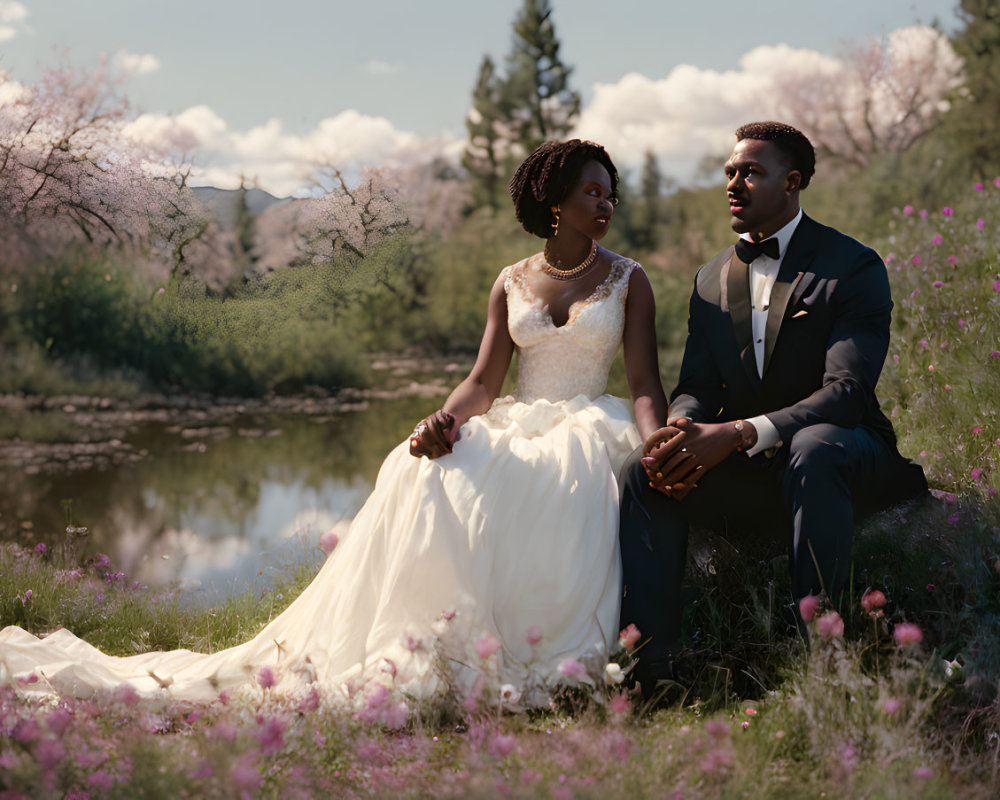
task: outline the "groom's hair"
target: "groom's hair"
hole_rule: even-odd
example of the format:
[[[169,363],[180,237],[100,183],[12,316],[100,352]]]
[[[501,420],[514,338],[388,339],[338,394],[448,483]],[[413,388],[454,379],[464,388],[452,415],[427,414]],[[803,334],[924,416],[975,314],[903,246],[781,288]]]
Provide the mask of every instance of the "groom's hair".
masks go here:
[[[593,159],[605,167],[611,179],[612,199],[617,199],[618,173],[606,150],[594,142],[573,139],[565,142],[549,141],[542,144],[518,167],[509,183],[508,188],[515,206],[516,217],[526,231],[542,238],[548,238],[552,231],[553,217],[551,208],[564,200],[576,183],[585,164]]]
[[[815,151],[809,139],[797,129],[784,123],[769,121],[748,123],[738,128],[735,133],[738,141],[749,139],[773,142],[785,156],[791,169],[801,172],[800,189],[806,189],[815,170]]]

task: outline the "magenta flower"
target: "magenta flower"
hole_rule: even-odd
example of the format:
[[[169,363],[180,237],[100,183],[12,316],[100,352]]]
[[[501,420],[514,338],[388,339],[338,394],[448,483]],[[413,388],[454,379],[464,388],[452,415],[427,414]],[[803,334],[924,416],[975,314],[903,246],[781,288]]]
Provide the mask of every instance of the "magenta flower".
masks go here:
[[[926,349],[930,346],[925,338],[920,340],[919,339],[918,346],[919,346]]]
[[[953,493],[948,493],[945,497],[946,502],[953,503],[957,501],[957,496]]]
[[[932,287],[935,288],[940,288],[944,286],[943,282],[939,280],[937,280],[932,283]]]
[[[244,796],[252,796],[251,792],[261,786],[262,780],[254,761],[255,753],[251,753],[238,760],[230,771],[229,776],[235,788],[241,791]]]
[[[35,751],[35,757],[43,771],[49,771],[53,769],[62,761],[66,754],[65,747],[61,740],[49,737],[45,737],[39,743]]]
[[[838,638],[843,636],[844,630],[844,621],[836,611],[830,611],[818,618],[816,623],[818,632],[826,638]]]
[[[993,183],[995,187],[1000,188],[1000,177],[998,177],[993,180]]]
[[[970,473],[970,476],[973,481],[978,480],[982,473],[982,469],[978,468],[973,468]]]
[[[895,640],[898,645],[916,644],[921,642],[923,637],[922,631],[917,625],[910,623],[900,623],[895,626],[893,634]]]
[[[36,553],[42,554],[46,552],[47,546],[43,543],[39,543],[34,548]]]
[[[863,608],[870,613],[881,613],[877,611],[885,606],[887,601],[884,594],[879,590],[868,589],[863,596],[861,602]]]
[[[983,218],[979,218],[976,222],[976,227],[981,230],[984,229],[986,224],[984,219]]]
[[[935,368],[934,365],[929,365],[928,367],[928,371],[930,372],[934,372]]]
[[[634,624],[630,624],[620,632],[619,644],[627,651],[631,652],[641,637],[641,632]]]
[[[928,215],[928,211],[926,209],[922,209],[919,213],[919,215],[922,219],[926,219]]]
[[[955,256],[949,256],[947,260],[947,263],[953,265],[957,263],[959,259]]]
[[[255,735],[262,754],[273,754],[282,750],[285,746],[284,735],[286,724],[283,720],[275,716],[266,719],[260,723]]]
[[[805,622],[811,622],[815,616],[820,601],[818,596],[808,595],[800,599],[799,604],[799,611],[802,618]]]
[[[885,703],[883,707],[884,712],[888,714],[893,714],[897,712],[900,708],[900,702],[894,698],[889,698]]]
[[[256,679],[258,683],[262,688],[267,689],[273,687],[277,682],[276,676],[274,670],[269,666],[263,666],[257,674]]]
[[[995,358],[1000,357],[1000,350],[994,350],[990,355],[991,358]]]
[[[910,297],[915,297],[920,293],[920,289],[919,288],[915,288],[911,293]]]
[[[972,433],[975,434],[982,432],[983,428],[981,427],[976,427],[972,429]]]
[[[981,183],[976,183],[973,188],[977,191],[983,191],[985,186]]]
[[[950,206],[943,207],[941,212],[943,216],[954,216],[954,211]]]
[[[964,329],[967,325],[967,322],[963,319],[959,319],[957,323],[959,327]]]
[[[994,282],[993,287],[994,291],[999,292],[1000,292],[1000,280],[998,280]]]
[[[928,779],[933,777],[933,770],[928,767],[919,767],[914,769],[912,774],[916,778],[924,780]]]
[[[907,216],[912,215],[914,209],[912,205],[907,205],[903,207],[902,213]]]
[[[609,702],[608,709],[614,714],[618,715],[626,713],[629,709],[631,705],[627,697],[624,693],[619,693]]]
[[[534,646],[543,639],[543,631],[539,626],[533,625],[528,628],[525,634],[525,639],[529,645]]]
[[[494,654],[501,646],[500,640],[495,636],[491,634],[486,634],[476,641],[475,648],[477,653],[481,659],[485,660]]]
[[[943,243],[944,239],[940,234],[935,234],[932,240],[932,244],[939,245]]]
[[[947,521],[950,524],[955,524],[960,521],[962,515],[958,512],[954,512],[948,516]]]
[[[320,538],[320,545],[323,551],[328,554],[336,548],[339,542],[339,538],[333,530],[331,530],[324,533]]]
[[[919,256],[915,256],[912,258],[912,262],[914,265],[918,265],[922,262],[922,258]]]

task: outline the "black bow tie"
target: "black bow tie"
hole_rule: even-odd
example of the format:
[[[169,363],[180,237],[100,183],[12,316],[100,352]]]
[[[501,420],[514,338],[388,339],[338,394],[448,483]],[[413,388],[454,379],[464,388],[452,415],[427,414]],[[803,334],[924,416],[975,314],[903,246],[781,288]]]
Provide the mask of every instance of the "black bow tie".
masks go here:
[[[737,242],[735,246],[736,254],[740,260],[747,264],[749,264],[762,254],[766,255],[775,260],[779,259],[779,244],[777,239],[773,237],[761,242],[754,242],[741,238]]]

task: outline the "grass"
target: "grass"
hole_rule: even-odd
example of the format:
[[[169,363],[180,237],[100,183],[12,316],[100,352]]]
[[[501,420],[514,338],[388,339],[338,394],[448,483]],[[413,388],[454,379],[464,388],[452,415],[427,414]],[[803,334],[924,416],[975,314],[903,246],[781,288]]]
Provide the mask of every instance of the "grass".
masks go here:
[[[125,690],[85,700],[27,701],[11,688],[0,690],[0,797],[598,797],[799,798],[803,797],[988,798],[1000,793],[1000,511],[997,504],[1000,421],[995,400],[1000,391],[1000,271],[997,230],[1000,185],[988,184],[957,197],[947,211],[899,208],[878,248],[888,262],[896,303],[893,339],[879,394],[899,433],[902,452],[922,460],[935,493],[933,498],[884,512],[860,525],[855,538],[852,593],[835,609],[825,605],[811,625],[809,648],[782,624],[778,610],[788,592],[784,557],[755,543],[706,535],[692,546],[686,636],[691,649],[680,684],[667,688],[665,708],[651,710],[596,674],[598,689],[572,685],[557,692],[551,709],[506,714],[494,694],[468,705],[416,704],[400,719],[395,698],[361,696],[352,712],[316,702],[317,697],[279,698],[262,689],[252,699],[194,707],[180,702],[140,703]],[[210,608],[191,608],[171,594],[155,596],[99,562],[79,564],[71,547],[55,552],[26,551],[11,545],[0,551],[0,621],[41,632],[63,624],[107,651],[122,654],[153,648],[218,649],[247,639],[308,582],[311,567],[290,567],[283,584],[264,596],[255,591]],[[884,592],[886,605],[869,611],[861,604],[868,588]],[[902,624],[917,624],[923,641],[898,644]],[[843,624],[843,635],[830,628],[835,610]]]

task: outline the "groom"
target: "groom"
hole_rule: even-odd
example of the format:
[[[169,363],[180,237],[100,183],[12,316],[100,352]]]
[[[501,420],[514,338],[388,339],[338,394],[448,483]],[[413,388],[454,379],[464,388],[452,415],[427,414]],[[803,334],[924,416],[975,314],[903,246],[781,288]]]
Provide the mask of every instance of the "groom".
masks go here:
[[[789,548],[793,600],[825,591],[835,601],[848,584],[855,514],[927,492],[923,471],[898,454],[893,428],[880,409],[874,391],[888,349],[892,303],[886,269],[875,251],[801,213],[798,197],[814,173],[815,155],[810,141],[796,129],[776,122],[745,124],[736,131],[737,142],[725,166],[731,224],[740,239],[698,270],[690,303],[687,340],[678,384],[671,396],[667,423],[630,457],[622,469],[620,542],[625,584],[621,624],[635,624],[648,642],[640,651],[636,674],[647,696],[659,678],[668,678],[681,643],[682,590],[689,522],[719,530],[732,526],[786,539]]]

